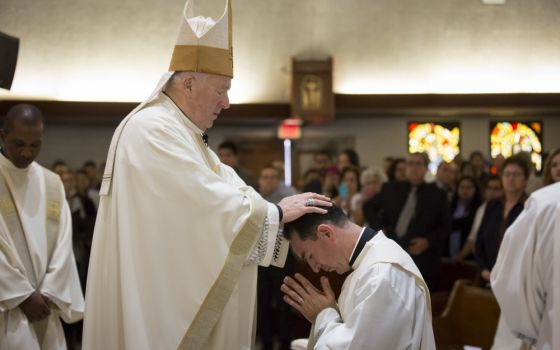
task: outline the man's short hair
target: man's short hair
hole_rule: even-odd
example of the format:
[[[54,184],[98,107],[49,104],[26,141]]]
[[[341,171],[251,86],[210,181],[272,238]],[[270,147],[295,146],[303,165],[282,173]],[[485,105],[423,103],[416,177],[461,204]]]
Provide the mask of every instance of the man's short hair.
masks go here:
[[[438,166],[437,168],[438,172],[442,167],[446,166],[450,166],[450,167],[452,166],[450,162],[442,161],[441,161]]]
[[[224,141],[219,145],[218,149],[226,149],[230,150],[236,155],[238,154],[238,150],[237,146],[234,142],[230,141]]]
[[[348,220],[348,218],[341,208],[333,204],[331,207],[322,207],[327,210],[326,214],[311,213],[303,215],[298,219],[284,225],[283,235],[288,240],[292,238],[294,234],[297,234],[301,240],[317,240],[317,227],[321,224],[329,222],[341,228]]]
[[[501,179],[499,175],[495,174],[491,174],[484,180],[483,187],[485,190],[486,188],[491,181],[496,181],[500,183],[500,186],[502,186]]]
[[[328,150],[324,149],[322,149],[314,151],[314,156],[322,155],[326,155],[329,159],[331,158],[331,154]]]
[[[95,168],[97,167],[95,162],[91,160],[89,160],[85,162],[84,161],[83,168],[89,167],[93,167]]]
[[[1,127],[7,135],[13,128],[16,121],[22,123],[26,126],[36,127],[43,124],[43,115],[41,111],[35,106],[30,104],[24,103],[15,105],[10,108],[5,116],[2,121]]]
[[[64,160],[58,159],[54,161],[51,167],[51,169],[54,169],[59,166],[67,166],[67,164]]]
[[[473,158],[477,156],[484,160],[484,156],[482,152],[480,151],[474,150],[476,151],[471,152],[469,156],[469,160],[472,161]]]
[[[281,174],[279,169],[272,163],[267,163],[266,165],[261,168],[261,172],[266,169],[270,169],[274,170],[279,178],[280,178]]]
[[[430,162],[429,156],[426,153],[422,152],[416,152],[409,154],[409,157],[415,156],[419,156],[422,160],[425,167],[428,167]]]

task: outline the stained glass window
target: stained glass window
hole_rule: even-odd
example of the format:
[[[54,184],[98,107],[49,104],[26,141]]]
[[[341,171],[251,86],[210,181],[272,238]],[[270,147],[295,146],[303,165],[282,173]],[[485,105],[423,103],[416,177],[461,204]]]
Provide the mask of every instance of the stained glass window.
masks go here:
[[[501,154],[506,158],[521,151],[528,152],[537,170],[540,171],[542,167],[542,122],[492,122],[491,125],[490,139],[491,155],[494,159],[497,155]]]
[[[430,159],[429,170],[435,173],[437,167],[441,161],[451,162],[455,156],[459,154],[460,150],[460,130],[459,123],[453,122],[444,123],[422,122],[409,122],[408,127],[408,153],[423,152],[427,153]]]

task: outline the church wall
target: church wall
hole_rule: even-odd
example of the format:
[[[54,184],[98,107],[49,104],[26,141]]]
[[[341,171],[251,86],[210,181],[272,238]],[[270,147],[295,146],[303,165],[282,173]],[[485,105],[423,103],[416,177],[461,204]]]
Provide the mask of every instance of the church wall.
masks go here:
[[[382,117],[358,118],[339,119],[327,124],[305,127],[303,133],[304,138],[321,142],[346,137],[354,138],[354,145],[364,164],[370,165],[374,164],[381,165],[385,156],[404,156],[407,151],[407,121],[412,120],[422,121],[428,118]],[[93,125],[46,125],[44,147],[39,159],[42,164],[49,166],[55,159],[65,159],[71,167],[79,167],[86,160],[90,159],[99,163],[105,160],[110,140],[115,126]],[[489,154],[488,134],[490,121],[500,118],[483,116],[469,116],[450,118],[430,118],[431,120],[452,121],[460,122],[462,132],[461,147],[463,154],[467,155],[474,150],[480,150],[487,155]],[[220,142],[229,138],[269,138],[276,137],[276,126],[232,126],[218,125],[209,131],[211,147],[215,150]],[[560,147],[560,116],[519,118],[525,120],[539,120],[543,122],[543,133],[544,149],[547,150]],[[307,149],[311,148],[314,141],[304,142]],[[324,145],[318,144],[317,149]]]
[[[342,2],[338,0],[233,0],[234,18],[234,78],[231,93],[233,103],[289,102],[290,95],[291,58],[319,58],[332,55],[334,91],[340,94],[530,92],[560,91],[560,8],[558,0],[508,0],[504,6],[485,6],[478,0],[347,0]],[[21,39],[20,54],[12,91],[0,91],[0,99],[86,100],[93,101],[141,101],[151,90],[168,65],[184,0],[156,2],[145,0],[1,0],[0,5],[0,30]],[[406,117],[388,117],[337,119],[333,123],[306,129],[306,136],[326,140],[334,134],[355,136],[355,146],[366,163],[380,163],[384,156],[406,154]],[[88,158],[100,162],[105,158],[113,126],[51,125],[46,130],[45,148],[39,159],[47,164],[61,157],[76,167]],[[463,129],[462,149],[465,154],[479,148],[487,154],[488,117],[460,116],[451,120],[460,121]],[[247,127],[218,126],[211,133],[213,147],[230,135],[275,137],[274,127]],[[560,116],[544,118],[544,148],[559,147]],[[195,1],[201,13],[215,17],[221,14],[225,0]]]

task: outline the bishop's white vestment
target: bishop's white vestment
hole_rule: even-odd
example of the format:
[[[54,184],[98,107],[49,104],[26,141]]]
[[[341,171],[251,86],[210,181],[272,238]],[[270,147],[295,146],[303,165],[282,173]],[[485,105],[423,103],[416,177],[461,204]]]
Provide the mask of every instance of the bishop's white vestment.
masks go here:
[[[560,349],[560,182],[545,187],[533,193],[525,203],[525,209],[505,233],[496,262],[491,274],[492,289],[500,306],[505,323],[514,336],[539,349]],[[494,339],[496,344],[501,339]]]
[[[283,266],[288,246],[279,232],[279,215],[276,206],[265,201],[236,175],[233,169],[221,163],[215,153],[203,142],[202,131],[162,92],[158,92],[123,121],[115,133],[109,153],[106,173],[101,191],[101,200],[94,234],[87,287],[83,346],[84,350],[111,349],[249,349],[253,346],[256,292],[257,264]]]
[[[24,169],[17,168],[4,155],[0,153],[0,349],[24,349],[28,350],[43,349],[66,349],[64,333],[61,325],[60,317],[69,323],[78,321],[83,317],[84,302],[72,248],[72,231],[71,216],[65,197],[63,186],[58,176],[34,162]],[[51,299],[55,306],[51,308],[51,314],[45,319],[31,323],[19,307],[35,290]]]
[[[382,350],[419,349],[436,349],[433,332],[429,291],[418,269],[409,255],[397,244],[380,231],[365,244],[352,266],[354,271],[345,279],[338,301],[338,309],[328,308],[319,313],[312,329],[309,348],[318,349],[378,349]]]

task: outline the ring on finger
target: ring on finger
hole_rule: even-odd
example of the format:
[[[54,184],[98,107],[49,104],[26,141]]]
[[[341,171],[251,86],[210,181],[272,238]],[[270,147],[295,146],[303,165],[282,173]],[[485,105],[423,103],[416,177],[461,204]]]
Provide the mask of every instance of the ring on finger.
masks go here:
[[[309,207],[310,206],[314,206],[315,202],[314,203],[314,198],[311,197],[307,199],[305,203],[305,206]]]

